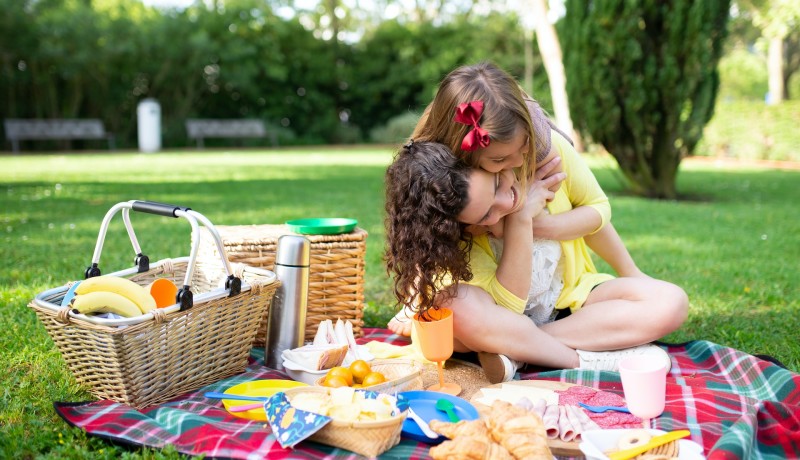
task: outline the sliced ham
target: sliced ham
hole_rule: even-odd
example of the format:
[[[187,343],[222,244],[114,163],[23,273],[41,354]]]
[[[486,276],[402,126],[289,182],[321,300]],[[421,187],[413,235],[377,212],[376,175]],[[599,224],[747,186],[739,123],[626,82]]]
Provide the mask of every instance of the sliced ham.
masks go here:
[[[577,434],[574,427],[571,422],[567,413],[566,406],[558,405],[558,416],[559,414],[558,423],[558,438],[565,442],[571,442],[576,438]]]
[[[542,419],[547,435],[548,439],[555,439],[559,437],[559,405],[547,405]]]
[[[528,398],[523,396],[523,397],[518,400],[514,405],[522,408],[526,410],[526,411],[535,412],[534,409],[534,404]],[[541,418],[541,414],[539,414],[540,416]]]
[[[600,426],[591,419],[587,414],[584,409],[576,406],[570,406],[573,410],[578,420],[581,427],[581,433],[590,430],[595,430],[600,429]]]
[[[573,441],[574,440],[580,439],[582,431],[584,431],[582,425],[580,418],[577,413],[578,406],[563,406],[565,410],[566,415],[570,425],[573,429],[574,433]]]
[[[533,404],[533,411],[536,413],[543,419],[547,406],[547,402],[544,398],[540,398],[535,402]]]

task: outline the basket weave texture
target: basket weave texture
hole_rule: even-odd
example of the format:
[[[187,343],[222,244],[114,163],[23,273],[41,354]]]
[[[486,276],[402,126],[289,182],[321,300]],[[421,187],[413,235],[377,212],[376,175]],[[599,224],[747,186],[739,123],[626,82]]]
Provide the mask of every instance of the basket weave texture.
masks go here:
[[[100,325],[69,316],[69,308],[59,306],[69,286],[44,300],[59,307],[58,312],[30,303],[29,307],[33,308],[60,352],[78,383],[100,399],[108,399],[139,408],[161,403],[179,395],[245,371],[251,346],[259,324],[280,282],[242,265],[234,267],[234,274],[251,286],[236,296],[198,302],[198,295],[213,291],[227,292],[218,288],[227,277],[223,270],[208,272],[199,267],[195,268],[191,288],[196,302],[190,309],[164,314],[159,309],[154,319],[123,327]],[[179,285],[183,284],[188,262],[161,260],[149,271],[132,275],[129,279],[144,287],[157,278],[167,278]]]
[[[308,301],[306,317],[305,341],[313,340],[320,322],[327,319],[351,320],[355,337],[362,336],[364,300],[364,285],[366,242],[367,232],[357,227],[353,232],[334,235],[302,235],[310,241],[310,264]],[[278,238],[283,235],[297,235],[285,225],[246,225],[242,226],[216,226],[229,260],[251,266],[274,270]],[[199,265],[209,264],[215,267],[220,266],[220,256],[213,239],[209,237],[207,229],[201,228],[200,245],[198,260]],[[266,342],[268,317],[264,316],[253,345],[264,346]]]
[[[408,411],[404,411],[389,419],[379,421],[349,422],[333,420],[307,439],[335,447],[346,449],[367,457],[375,457],[400,443],[402,427]],[[286,391],[286,395],[290,402],[295,395],[307,392],[315,392],[330,393],[330,388],[313,387],[305,387],[293,388]]]

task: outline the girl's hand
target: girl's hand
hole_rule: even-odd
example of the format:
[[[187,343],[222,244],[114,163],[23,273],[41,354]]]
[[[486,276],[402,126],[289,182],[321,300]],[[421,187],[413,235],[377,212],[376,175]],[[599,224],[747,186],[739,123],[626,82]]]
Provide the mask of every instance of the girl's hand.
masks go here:
[[[562,161],[560,155],[554,155],[553,158],[546,163],[537,167],[534,176],[534,180],[539,180],[546,179],[561,172],[560,166]],[[559,181],[549,188],[549,189],[554,192],[558,191],[561,181]]]
[[[529,219],[533,219],[543,211],[547,203],[553,199],[555,195],[554,190],[557,190],[561,183],[566,178],[566,174],[562,172],[558,172],[550,175],[543,179],[535,180],[529,187],[524,207],[519,211],[526,213]]]
[[[537,165],[534,177],[535,180],[540,180],[546,178],[554,173],[556,169],[561,162],[561,157],[555,154],[551,160],[541,165]]]

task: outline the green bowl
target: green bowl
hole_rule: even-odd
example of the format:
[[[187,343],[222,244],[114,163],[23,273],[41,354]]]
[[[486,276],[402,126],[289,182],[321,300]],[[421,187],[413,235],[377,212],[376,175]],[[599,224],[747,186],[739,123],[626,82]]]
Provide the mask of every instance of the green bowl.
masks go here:
[[[286,221],[286,224],[293,232],[301,234],[326,234],[324,235],[347,233],[353,231],[357,224],[357,220],[348,218],[306,218]]]

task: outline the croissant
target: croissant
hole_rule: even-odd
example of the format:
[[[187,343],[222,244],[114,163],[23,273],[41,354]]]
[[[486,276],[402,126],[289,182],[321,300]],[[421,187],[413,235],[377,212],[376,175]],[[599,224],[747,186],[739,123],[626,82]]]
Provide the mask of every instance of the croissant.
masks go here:
[[[515,459],[524,460],[552,459],[552,454],[548,446],[546,432],[542,420],[538,415],[504,401],[496,400],[493,404],[485,422],[491,438],[507,449]]]
[[[513,456],[501,445],[493,442],[490,438],[484,422],[480,420],[468,421],[461,421],[455,424],[433,420],[430,423],[431,429],[451,439],[429,449],[429,455],[435,460],[514,460]]]
[[[433,419],[429,424],[431,429],[451,440],[460,437],[478,437],[489,438],[489,434],[483,421],[479,419],[470,421],[462,420],[456,423],[451,423]]]

